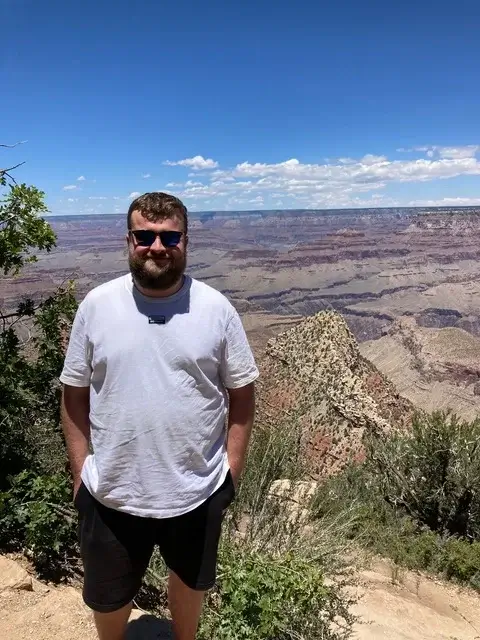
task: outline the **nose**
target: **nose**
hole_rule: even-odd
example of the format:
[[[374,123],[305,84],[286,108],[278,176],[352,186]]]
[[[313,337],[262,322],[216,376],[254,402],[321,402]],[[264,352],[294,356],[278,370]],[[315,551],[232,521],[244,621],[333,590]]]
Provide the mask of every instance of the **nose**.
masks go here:
[[[160,237],[157,235],[154,242],[150,247],[151,250],[154,251],[165,251],[165,248],[161,241]]]

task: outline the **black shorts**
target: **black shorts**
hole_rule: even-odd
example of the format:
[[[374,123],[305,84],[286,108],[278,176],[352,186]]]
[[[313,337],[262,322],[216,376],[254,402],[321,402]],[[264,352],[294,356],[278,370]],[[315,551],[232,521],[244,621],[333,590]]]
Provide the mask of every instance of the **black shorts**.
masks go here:
[[[83,599],[90,608],[99,612],[111,612],[123,607],[134,599],[140,587],[154,548],[156,544],[168,568],[172,571],[189,587],[196,590],[207,590],[214,585],[216,577],[217,553],[224,513],[234,498],[235,491],[230,472],[223,484],[209,499],[192,511],[172,518],[158,519],[135,516],[105,507],[93,497],[82,482],[74,500],[79,515],[79,541],[84,570]]]

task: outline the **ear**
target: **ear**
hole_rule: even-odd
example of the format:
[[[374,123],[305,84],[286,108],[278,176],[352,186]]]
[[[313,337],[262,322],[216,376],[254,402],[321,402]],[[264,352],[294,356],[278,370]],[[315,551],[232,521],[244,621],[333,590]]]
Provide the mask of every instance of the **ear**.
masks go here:
[[[184,240],[185,247],[187,247],[189,242],[189,236],[187,235],[185,235]]]

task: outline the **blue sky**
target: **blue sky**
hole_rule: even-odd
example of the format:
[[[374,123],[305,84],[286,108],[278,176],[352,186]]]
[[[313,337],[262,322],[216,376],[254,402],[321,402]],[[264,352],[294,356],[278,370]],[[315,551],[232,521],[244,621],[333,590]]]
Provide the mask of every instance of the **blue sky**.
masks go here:
[[[27,142],[12,149],[0,149],[0,167],[26,160],[15,176],[46,191],[49,209],[55,214],[124,212],[135,193],[163,189],[181,196],[190,210],[480,204],[480,40],[478,36],[480,4],[477,0],[380,2],[376,0],[302,0],[184,1],[128,0],[68,2],[61,0],[0,0],[2,23],[0,45],[0,143]]]

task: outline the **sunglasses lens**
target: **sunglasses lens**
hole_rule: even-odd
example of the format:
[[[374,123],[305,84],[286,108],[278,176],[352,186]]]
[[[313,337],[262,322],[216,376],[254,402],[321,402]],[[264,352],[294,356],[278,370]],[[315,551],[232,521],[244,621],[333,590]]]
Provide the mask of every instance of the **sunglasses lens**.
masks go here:
[[[139,246],[151,246],[155,241],[157,235],[154,231],[148,230],[134,230],[132,232]],[[181,232],[173,231],[161,231],[159,234],[162,245],[166,248],[176,247],[179,244],[182,234]]]
[[[181,232],[173,231],[165,231],[160,233],[160,238],[162,243],[164,247],[173,247],[178,245],[182,236]]]
[[[149,230],[136,230],[132,232],[136,239],[138,244],[141,246],[151,246],[154,242],[156,237],[154,232]]]

